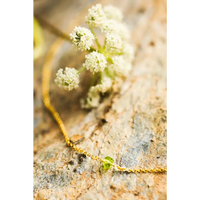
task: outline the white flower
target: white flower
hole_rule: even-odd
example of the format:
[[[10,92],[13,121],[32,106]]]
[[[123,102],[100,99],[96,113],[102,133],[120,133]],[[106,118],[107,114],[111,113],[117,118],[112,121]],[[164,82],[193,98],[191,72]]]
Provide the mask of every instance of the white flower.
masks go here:
[[[117,34],[122,38],[120,39],[127,40],[130,38],[130,33],[127,26],[124,23],[118,22],[112,19],[109,19],[105,20],[103,24],[101,26],[101,28],[100,26],[102,32],[107,33],[113,33]]]
[[[84,64],[82,65],[85,66],[87,70],[89,70],[94,73],[101,71],[103,71],[107,65],[107,63],[106,59],[104,55],[95,51],[94,51],[89,54],[85,56],[86,59]]]
[[[135,50],[133,46],[127,43],[124,43],[122,52],[125,59],[131,62],[132,62],[135,56]]]
[[[100,95],[98,91],[93,87],[91,87],[88,93],[88,95],[86,99],[81,99],[81,107],[84,108],[91,108],[98,107],[100,99]]]
[[[72,68],[70,68],[66,67],[63,73],[63,69],[59,69],[56,74],[56,79],[54,80],[55,82],[58,86],[59,87],[67,90],[71,90],[78,87],[79,81],[79,76],[76,69]]]
[[[91,6],[93,7],[89,9],[88,12],[89,12],[87,16],[85,17],[86,21],[86,22],[89,26],[90,27],[99,27],[104,21],[106,19],[105,14],[102,8],[102,5],[100,4],[96,4],[95,6]]]
[[[121,76],[128,76],[129,73],[131,69],[131,64],[130,62],[126,62],[123,57],[124,56],[114,56],[113,58],[112,56],[113,64],[109,67],[112,69],[113,69],[116,74],[116,75]]]
[[[112,81],[109,77],[105,76],[102,80],[100,84],[91,87],[88,93],[88,95],[86,99],[81,99],[81,107],[84,108],[93,108],[98,107],[100,99],[100,92],[104,93],[110,89],[112,85]]]
[[[95,86],[93,86],[93,89],[103,93],[107,92],[111,87],[112,85],[112,79],[106,76],[104,76],[100,84],[99,84]]]
[[[110,33],[106,34],[106,42],[105,47],[107,51],[117,51],[119,52],[121,50],[122,46],[122,41],[120,36],[114,33]]]
[[[116,21],[111,19],[108,19],[104,21],[104,23],[100,26],[102,27],[100,27],[102,32],[106,33],[110,33],[115,32],[116,34],[117,30],[117,25],[116,27],[117,23]]]
[[[90,48],[93,44],[93,40],[95,39],[94,36],[90,30],[86,28],[82,27],[78,26],[80,27],[75,27],[75,28],[70,35],[70,38],[72,41],[73,46],[78,50],[82,50],[81,51],[85,50],[89,50]]]
[[[116,27],[117,25],[117,33],[121,36],[122,40],[128,40],[130,37],[130,32],[127,26],[125,25],[127,24],[121,23],[117,23]]]
[[[103,9],[107,18],[110,19],[116,19],[114,20],[121,21],[123,19],[123,15],[122,13],[118,8],[111,5],[107,5],[109,6],[105,6]]]

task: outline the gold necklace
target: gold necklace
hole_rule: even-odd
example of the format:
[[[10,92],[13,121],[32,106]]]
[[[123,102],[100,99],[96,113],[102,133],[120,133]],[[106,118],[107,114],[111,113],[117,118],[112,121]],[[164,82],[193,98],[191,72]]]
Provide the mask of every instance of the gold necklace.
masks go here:
[[[59,48],[62,43],[63,39],[62,38],[58,38],[52,45],[48,53],[43,67],[42,76],[42,88],[43,100],[45,107],[49,110],[56,121],[60,129],[64,136],[67,145],[76,151],[89,157],[94,160],[96,160],[100,162],[105,163],[105,160],[98,156],[95,156],[80,148],[71,142],[69,138],[63,122],[59,114],[56,110],[51,104],[50,101],[49,90],[51,74],[51,66],[53,59]],[[116,170],[121,171],[137,173],[160,173],[167,172],[167,168],[165,167],[151,168],[138,168],[140,169],[122,167],[116,164],[110,162],[108,163],[116,169]],[[66,36],[64,32],[63,35],[65,35]],[[106,162],[108,162],[107,159]]]

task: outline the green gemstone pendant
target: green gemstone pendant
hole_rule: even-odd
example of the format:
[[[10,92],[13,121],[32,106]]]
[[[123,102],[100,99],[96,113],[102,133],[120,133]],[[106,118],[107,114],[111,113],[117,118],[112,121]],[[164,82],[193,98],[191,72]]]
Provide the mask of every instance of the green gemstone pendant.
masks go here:
[[[103,169],[106,170],[110,169],[112,165],[110,164],[113,163],[114,163],[114,159],[110,158],[112,157],[106,156],[104,159],[103,165]]]

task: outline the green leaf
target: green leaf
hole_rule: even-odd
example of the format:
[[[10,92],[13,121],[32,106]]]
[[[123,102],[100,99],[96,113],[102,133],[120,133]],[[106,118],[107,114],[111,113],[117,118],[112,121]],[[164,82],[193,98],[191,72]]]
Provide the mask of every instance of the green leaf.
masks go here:
[[[112,165],[110,164],[113,163],[114,163],[114,159],[112,159],[112,158],[108,156],[104,158],[103,167],[104,170],[106,170],[110,169]]]
[[[34,18],[33,17],[34,22],[33,20],[34,30],[33,36],[34,38],[33,37],[34,45],[34,60],[37,59],[43,55],[45,51],[45,45],[44,38],[41,26],[40,25],[36,19]]]

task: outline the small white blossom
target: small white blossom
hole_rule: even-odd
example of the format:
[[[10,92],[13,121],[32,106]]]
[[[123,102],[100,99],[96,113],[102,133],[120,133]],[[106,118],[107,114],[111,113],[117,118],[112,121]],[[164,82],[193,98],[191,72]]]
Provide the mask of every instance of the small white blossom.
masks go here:
[[[103,71],[107,65],[107,63],[106,59],[104,55],[95,51],[94,51],[89,54],[85,56],[86,59],[84,64],[82,65],[85,66],[87,70],[89,70],[93,73],[100,72],[98,71]]]
[[[128,76],[129,73],[131,69],[131,63],[125,61],[123,57],[124,56],[114,56],[113,58],[112,56],[113,64],[109,67],[112,69],[113,69],[116,74],[116,75],[121,76]]]
[[[123,23],[117,23],[116,27],[117,25],[117,33],[121,36],[122,40],[128,40],[130,37],[130,32],[127,26]]]
[[[100,99],[100,95],[98,91],[93,87],[91,87],[88,93],[88,95],[86,99],[81,99],[81,107],[84,108],[91,108],[98,107]]]
[[[105,14],[102,8],[102,5],[100,4],[96,4],[95,6],[91,6],[93,7],[88,10],[88,15],[85,17],[86,21],[86,22],[89,26],[90,27],[97,27],[101,26],[105,19],[106,19]]]
[[[121,50],[122,46],[122,41],[120,36],[114,33],[109,33],[107,34],[106,35],[106,40],[105,49],[108,51],[112,51],[110,52],[114,51],[118,51],[119,52]]]
[[[104,76],[100,84],[91,87],[88,93],[88,95],[86,99],[81,99],[81,107],[84,108],[94,108],[99,106],[100,96],[100,92],[104,93],[110,89],[111,89],[112,83],[113,83],[111,79],[109,77],[105,76]]]
[[[115,20],[111,19],[106,19],[108,20],[105,20],[101,27],[100,27],[102,32],[106,33],[110,33],[115,32],[116,34],[117,30],[117,25],[116,27],[117,23]]]
[[[100,84],[99,84],[95,86],[93,86],[93,89],[103,93],[107,92],[111,87],[112,85],[112,79],[106,76],[104,76]]]
[[[58,86],[59,87],[67,90],[71,90],[78,87],[79,81],[79,76],[76,69],[72,68],[70,68],[66,67],[63,73],[63,69],[59,69],[56,74],[56,79],[54,80],[55,82]]]
[[[107,33],[113,33],[118,34],[121,38],[123,40],[128,40],[130,37],[130,33],[127,26],[124,23],[118,22],[112,19],[108,19],[106,20],[105,20],[101,27],[100,26],[102,32]]]
[[[131,62],[132,62],[135,56],[135,50],[133,46],[127,43],[124,43],[122,52],[125,59]]]
[[[82,27],[78,26],[80,27],[75,27],[75,28],[70,35],[70,38],[72,41],[73,46],[78,50],[82,50],[81,51],[85,50],[89,50],[90,48],[93,44],[93,40],[95,39],[94,36],[90,30],[86,28]]]
[[[105,6],[103,9],[107,18],[110,19],[116,19],[114,20],[121,21],[123,19],[123,15],[122,13],[118,8],[111,5],[107,5],[109,6]]]

